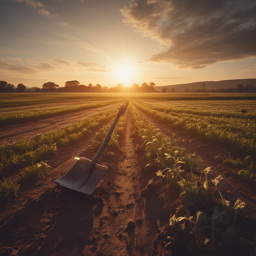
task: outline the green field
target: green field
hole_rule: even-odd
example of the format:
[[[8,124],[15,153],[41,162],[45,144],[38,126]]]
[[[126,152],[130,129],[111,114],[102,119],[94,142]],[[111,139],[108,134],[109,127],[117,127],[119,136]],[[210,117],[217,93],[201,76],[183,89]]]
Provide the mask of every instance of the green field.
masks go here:
[[[135,93],[131,94],[127,93],[0,93],[0,108],[5,108],[19,106],[31,106],[41,104],[83,104],[93,101],[102,101],[120,99],[136,99],[169,101],[186,100],[250,100],[256,100],[256,94],[250,93],[195,93]]]

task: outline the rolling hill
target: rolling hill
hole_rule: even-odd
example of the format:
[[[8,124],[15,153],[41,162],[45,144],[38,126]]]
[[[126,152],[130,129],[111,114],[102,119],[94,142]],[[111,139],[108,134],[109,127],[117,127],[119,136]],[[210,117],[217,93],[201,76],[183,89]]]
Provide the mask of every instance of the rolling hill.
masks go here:
[[[184,84],[180,84],[161,86],[155,86],[156,91],[162,91],[163,88],[167,88],[167,92],[183,92],[188,91],[203,90],[203,89],[207,90],[218,89],[222,89],[237,88],[238,84],[241,84],[245,86],[248,84],[250,84],[254,86],[252,87],[256,87],[256,79],[235,79],[237,80],[232,80],[212,81],[206,81],[196,82]],[[203,85],[205,85],[205,88],[203,88]]]

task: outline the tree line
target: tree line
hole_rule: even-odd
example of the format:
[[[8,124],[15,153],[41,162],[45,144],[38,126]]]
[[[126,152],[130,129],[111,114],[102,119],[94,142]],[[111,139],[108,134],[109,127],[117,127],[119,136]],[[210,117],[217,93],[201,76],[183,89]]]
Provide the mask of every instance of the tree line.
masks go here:
[[[0,81],[0,92],[25,92],[26,90],[26,86],[24,84],[20,83],[16,86],[18,87],[16,89],[15,86],[12,84],[8,83],[5,81]]]
[[[243,84],[238,84],[237,87],[231,88],[227,88],[211,89],[205,89],[205,86],[203,86],[203,89],[190,90],[186,89],[185,92],[256,92],[256,86],[255,88],[252,84],[248,84],[244,86]]]
[[[155,87],[154,89],[155,83],[151,82],[149,84],[144,82],[139,87],[139,85],[135,83],[131,86],[125,87],[123,83],[118,83],[117,86],[112,87],[108,88],[107,86],[102,86],[99,84],[94,85],[90,82],[87,87],[87,85],[80,84],[80,82],[76,80],[72,80],[70,81],[66,81],[65,86],[66,87],[61,87],[57,84],[53,82],[48,82],[43,84],[41,89],[39,88],[35,89],[35,91],[40,92],[38,91],[45,92],[156,92]],[[27,88],[24,84],[18,84],[16,89],[13,84],[9,84],[5,81],[0,81],[0,92],[25,92]]]

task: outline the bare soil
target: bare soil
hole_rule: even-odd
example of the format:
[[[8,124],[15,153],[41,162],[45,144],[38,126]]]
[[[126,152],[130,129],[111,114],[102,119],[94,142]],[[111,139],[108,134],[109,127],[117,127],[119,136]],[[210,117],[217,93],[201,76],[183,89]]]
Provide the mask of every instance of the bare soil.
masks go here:
[[[179,192],[164,185],[160,179],[156,178],[155,172],[159,170],[154,167],[145,167],[146,163],[145,154],[136,152],[136,139],[133,135],[133,128],[131,122],[131,115],[128,108],[125,135],[122,139],[120,149],[112,154],[106,152],[100,159],[100,163],[110,168],[95,190],[93,196],[88,196],[57,187],[54,180],[62,176],[75,164],[74,156],[83,156],[92,160],[94,154],[88,150],[88,146],[96,131],[87,140],[83,140],[70,147],[60,149],[58,155],[49,159],[48,164],[52,167],[48,176],[33,184],[24,187],[18,197],[13,201],[1,203],[0,208],[0,255],[49,255],[53,256],[74,255],[171,255],[164,247],[164,243],[157,240],[158,234],[164,230],[169,221],[169,217],[174,214],[180,203],[178,198]],[[187,153],[194,153],[198,154],[204,167],[212,166],[212,177],[225,173],[225,167],[222,163],[221,157],[229,152],[234,153],[226,148],[208,144],[192,136],[182,132],[172,130],[169,126],[161,125],[144,114],[148,121],[157,127],[178,146],[185,148]],[[246,184],[227,175],[223,193],[225,198],[233,203],[239,196],[247,203],[246,207],[249,216],[255,219],[256,201],[254,189]],[[252,240],[252,230],[245,224],[240,230],[248,240]],[[148,183],[153,178],[155,187],[142,196],[140,192],[144,191]]]
[[[61,149],[58,155],[47,161],[53,167],[48,176],[32,185],[24,187],[19,196],[12,202],[5,202],[1,207],[1,218],[0,237],[2,242],[0,252],[6,250],[13,250],[11,255],[151,255],[156,230],[161,226],[168,222],[169,214],[162,209],[158,196],[154,193],[146,198],[141,197],[141,191],[147,184],[149,179],[154,177],[155,170],[148,176],[141,175],[142,164],[135,151],[135,146],[131,138],[132,131],[130,113],[127,113],[126,131],[119,150],[114,157],[107,154],[101,157],[101,163],[109,167],[108,171],[97,187],[93,196],[88,196],[60,188],[55,185],[54,180],[66,173],[75,163],[73,157],[79,155],[92,159],[93,155],[89,150],[82,150],[89,145],[90,140],[74,144],[71,148]],[[164,255],[163,248],[159,247],[159,255]]]
[[[22,138],[27,137],[32,137],[42,133],[55,131],[56,130],[71,124],[74,122],[87,118],[106,110],[107,110],[119,104],[113,104],[106,106],[83,110],[71,113],[45,118],[39,120],[12,125],[4,126],[0,127],[0,144],[6,142],[10,143]]]

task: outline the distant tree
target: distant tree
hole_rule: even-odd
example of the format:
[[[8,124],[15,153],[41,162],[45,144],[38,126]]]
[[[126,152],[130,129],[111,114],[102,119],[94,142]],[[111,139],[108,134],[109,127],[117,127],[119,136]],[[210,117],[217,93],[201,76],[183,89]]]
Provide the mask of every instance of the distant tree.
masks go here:
[[[27,87],[23,84],[21,83],[17,85],[16,91],[19,92],[25,92],[26,88]]]
[[[239,89],[237,90],[243,90],[244,89],[244,85],[242,84],[238,84],[237,88]]]
[[[162,92],[165,93],[167,92],[167,88],[166,87],[162,89]]]
[[[124,88],[124,84],[122,83],[118,83],[116,87],[116,88],[118,92],[122,92],[122,91]]]
[[[149,92],[155,92],[155,87],[154,89],[155,83],[154,82],[150,82],[149,87],[150,85]]]
[[[253,88],[254,87],[250,84],[247,84],[245,87],[246,92],[247,91],[251,91]]]
[[[43,89],[48,90],[55,89],[59,88],[59,85],[58,85],[53,82],[47,82],[49,83],[44,83],[42,87]]]
[[[134,92],[138,92],[139,90],[139,85],[135,83],[132,85],[132,91]]]
[[[96,90],[97,92],[101,92],[102,90],[102,86],[100,84],[96,84]]]
[[[14,88],[16,87],[12,84],[7,84],[5,87],[5,92],[13,92],[16,90]]]
[[[80,83],[80,82],[76,80],[71,80],[73,81],[66,81],[65,86],[66,87],[75,87],[79,85]]]
[[[150,87],[149,86],[148,84],[144,82],[140,87],[140,91],[143,92],[148,92]]]
[[[107,86],[103,86],[103,90],[102,88],[103,92],[107,92],[108,91],[108,87]]]
[[[0,81],[0,92],[4,92],[7,85],[7,82],[5,81]]]

